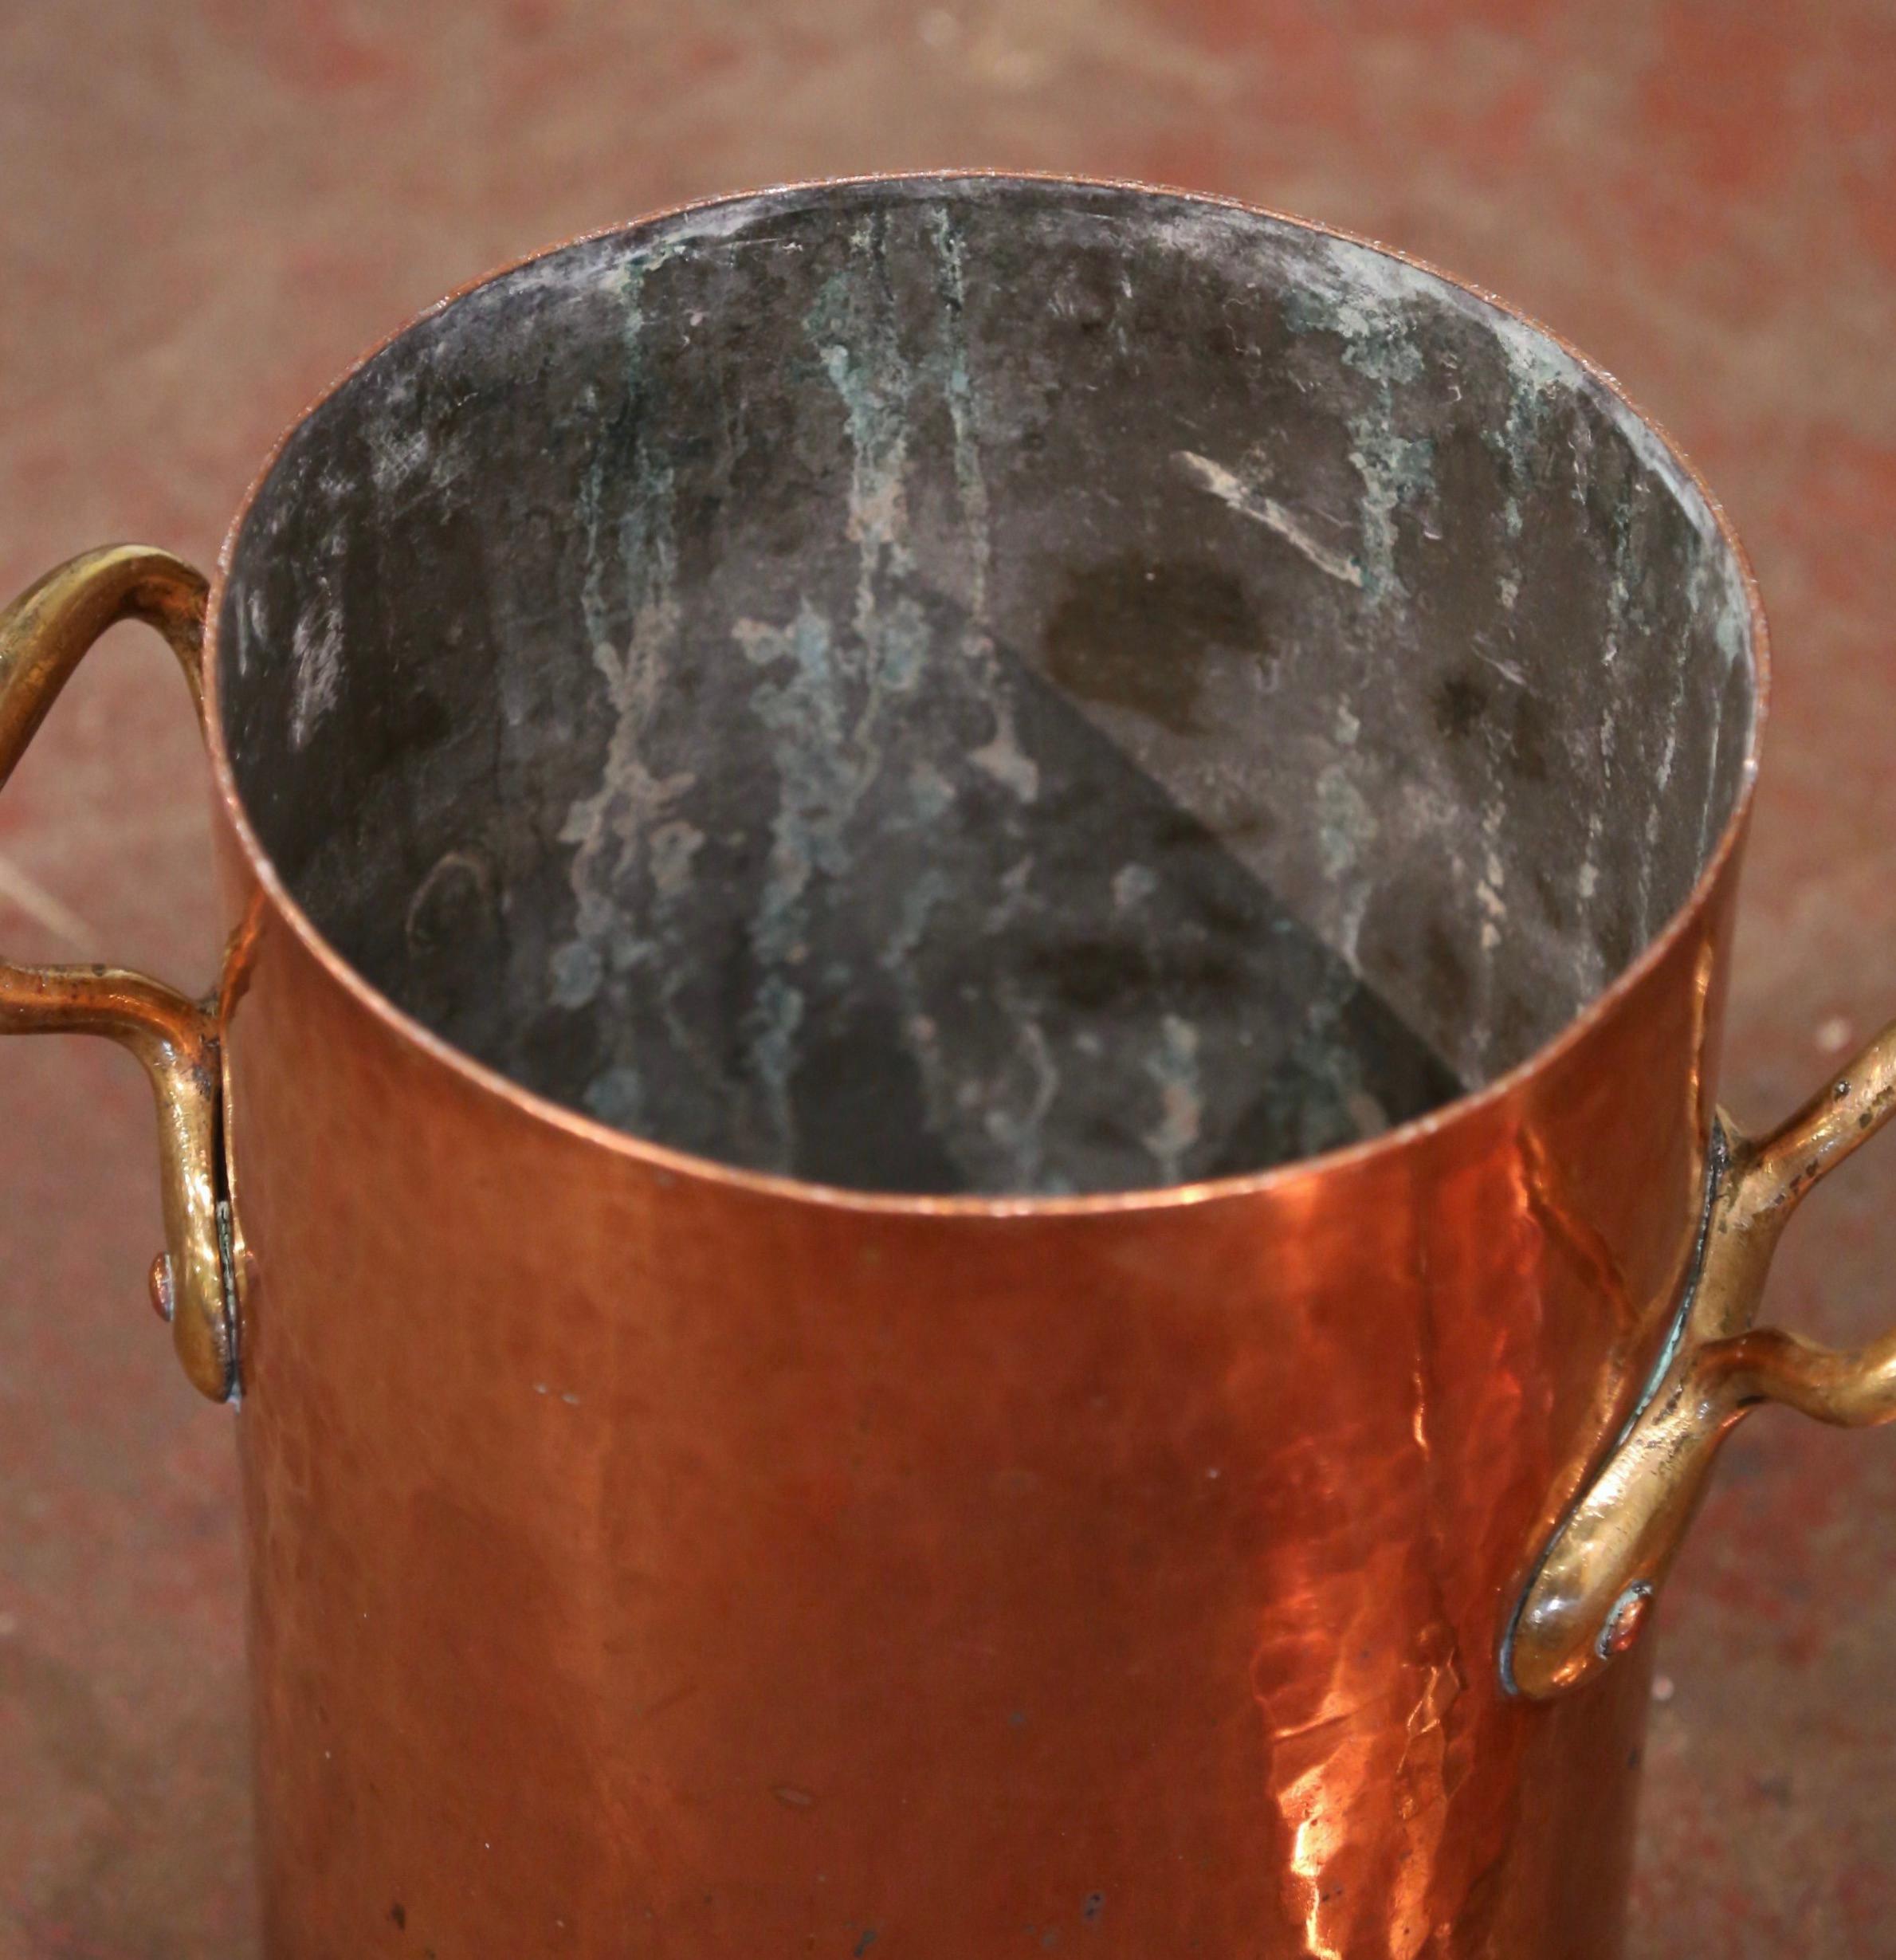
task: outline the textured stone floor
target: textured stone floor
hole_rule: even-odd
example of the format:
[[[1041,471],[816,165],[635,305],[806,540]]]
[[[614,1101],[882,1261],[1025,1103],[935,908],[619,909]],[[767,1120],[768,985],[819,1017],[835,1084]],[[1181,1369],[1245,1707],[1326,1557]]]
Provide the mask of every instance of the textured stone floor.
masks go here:
[[[542,242],[697,193],[826,172],[970,163],[1132,175],[1231,192],[1379,235],[1509,295],[1604,361],[1698,457],[1749,539],[1776,629],[1776,710],[1753,841],[1724,1094],[1740,1113],[1772,1114],[1800,1098],[1831,1055],[1896,1011],[1896,17],[1875,0],[969,0],[919,9],[888,0],[702,0],[673,7],[565,0],[25,4],[0,16],[0,586],[107,537],[142,536],[204,560],[277,428],[361,347],[454,284]],[[0,1056],[0,1960],[253,1960],[233,1467],[223,1420],[191,1397],[141,1302],[158,1224],[145,1091],[131,1062],[96,1044],[45,1040]],[[1770,1413],[1736,1440],[1666,1608],[1632,1944],[1639,1960],[1866,1960],[1896,1952],[1896,1434],[1845,1437]],[[0,804],[0,933],[11,952],[125,959],[200,983],[213,944],[199,756],[176,678],[155,642],[122,633],[80,677]],[[1896,1147],[1842,1172],[1792,1231],[1775,1281],[1773,1311],[1835,1341],[1865,1337],[1896,1309]]]

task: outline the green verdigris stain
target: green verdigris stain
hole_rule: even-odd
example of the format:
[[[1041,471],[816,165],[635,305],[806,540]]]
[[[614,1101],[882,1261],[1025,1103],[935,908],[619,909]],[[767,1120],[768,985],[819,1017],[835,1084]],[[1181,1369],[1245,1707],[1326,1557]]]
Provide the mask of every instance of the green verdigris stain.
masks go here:
[[[1400,299],[1338,293],[1326,285],[1292,289],[1282,299],[1284,318],[1294,333],[1326,333],[1341,340],[1343,363],[1368,381],[1368,390],[1347,416],[1350,461],[1360,481],[1359,564],[1366,599],[1374,606],[1386,607],[1401,596],[1396,566],[1397,513],[1431,497],[1435,488],[1434,446],[1430,438],[1403,434],[1399,391],[1423,379],[1425,370],[1422,325]]]

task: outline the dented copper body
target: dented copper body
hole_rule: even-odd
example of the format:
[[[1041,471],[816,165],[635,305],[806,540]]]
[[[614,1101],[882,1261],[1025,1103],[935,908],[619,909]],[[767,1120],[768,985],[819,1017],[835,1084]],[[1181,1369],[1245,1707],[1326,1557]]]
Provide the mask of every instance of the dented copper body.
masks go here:
[[[1696,1319],[1721,1004],[1761,711],[1764,624],[1734,542],[1698,481],[1596,372],[1503,308],[1389,253],[1235,206],[1118,187],[960,177],[818,187],[697,208],[565,249],[471,290],[374,355],[289,435],[239,517],[210,599],[206,695],[231,954],[208,1035],[250,1554],[259,1816],[271,1960],[389,1954],[1114,1954],[1600,1960],[1619,1950],[1647,1674],[1627,1589],[1657,1581],[1699,1479],[1662,1480],[1757,1392],[1856,1421],[1888,1414],[1888,1357],[1812,1358],[1748,1326],[1768,1252],[1721,1255],[1717,1326]],[[1659,1464],[1611,1447],[1685,1405],[1645,1388],[1705,1334],[1730,1391]],[[1847,1102],[1854,1141],[1888,1113],[1889,1062],[1873,1055]],[[26,681],[0,666],[0,735],[26,736]],[[1768,1146],[1749,1197],[1788,1190]]]

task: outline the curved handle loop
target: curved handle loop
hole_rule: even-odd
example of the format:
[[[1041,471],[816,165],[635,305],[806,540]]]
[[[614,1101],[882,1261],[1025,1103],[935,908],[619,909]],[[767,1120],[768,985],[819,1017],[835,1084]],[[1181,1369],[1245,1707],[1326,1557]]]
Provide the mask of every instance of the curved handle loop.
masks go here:
[[[84,1032],[105,1035],[131,1050],[145,1067],[157,1104],[166,1250],[152,1267],[153,1300],[172,1325],[175,1345],[187,1376],[211,1399],[226,1400],[236,1386],[235,1326],[219,1145],[219,1057],[217,1017],[211,1008],[141,974],[97,965],[33,967],[0,958],[0,1033]],[[167,552],[124,544],[83,553],[45,575],[0,614],[0,789],[91,644],[120,619],[139,619],[155,627],[175,650],[202,717],[201,645],[208,587],[202,575]]]
[[[1502,1675],[1509,1689],[1541,1699],[1579,1685],[1634,1644],[1695,1510],[1722,1440],[1753,1407],[1778,1401],[1829,1424],[1861,1428],[1896,1419],[1896,1330],[1859,1350],[1832,1351],[1780,1328],[1752,1326],[1779,1237],[1808,1190],[1896,1115],[1896,1023],[1789,1119],[1764,1139],[1747,1138],[1721,1112],[1713,1137],[1706,1210],[1694,1270],[1652,1381],[1600,1471],[1557,1528],[1529,1582],[1503,1645]]]

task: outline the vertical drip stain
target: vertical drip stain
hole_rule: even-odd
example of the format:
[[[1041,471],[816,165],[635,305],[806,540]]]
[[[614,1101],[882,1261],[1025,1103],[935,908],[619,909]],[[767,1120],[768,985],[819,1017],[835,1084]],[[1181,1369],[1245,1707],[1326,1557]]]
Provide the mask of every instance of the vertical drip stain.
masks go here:
[[[319,723],[335,705],[341,681],[341,634],[336,603],[328,574],[319,572],[312,580],[310,599],[296,617],[292,635],[292,658],[295,681],[290,723],[290,746],[298,751],[306,746]]]
[[[1498,577],[1498,595],[1505,612],[1513,612],[1520,595],[1526,501],[1536,489],[1537,465],[1554,411],[1571,401],[1576,371],[1563,358],[1553,357],[1537,336],[1513,330],[1512,324],[1494,326],[1493,332],[1505,361],[1507,379],[1507,410],[1500,427],[1484,429],[1482,438],[1497,459],[1502,481],[1501,513],[1504,544],[1503,568]]]
[[[947,407],[952,430],[953,472],[967,558],[965,611],[955,646],[966,688],[992,712],[993,731],[987,743],[969,752],[968,760],[1003,786],[1019,804],[1031,804],[1039,794],[1039,772],[1019,737],[1011,683],[998,655],[991,626],[991,510],[981,454],[968,339],[968,296],[962,245],[945,205],[928,212],[926,222],[942,310],[940,338],[929,366]],[[1028,1188],[1042,1185],[1046,1119],[1059,1088],[1059,1078],[1050,1044],[1024,1001],[1010,1004],[1017,1065],[978,1085],[977,1093],[987,1106],[987,1132],[1009,1157],[1011,1175]],[[936,1043],[928,1039],[918,1051],[931,1111],[944,1113],[960,1092],[944,1067]],[[1023,854],[1003,880],[1003,905],[986,929],[996,935],[1023,901],[1032,860]]]
[[[858,226],[849,239],[848,264],[822,287],[804,324],[825,375],[842,407],[851,456],[844,527],[858,557],[852,615],[842,625],[828,619],[807,595],[788,626],[744,619],[733,630],[744,657],[766,675],[750,693],[750,709],[766,730],[778,784],[769,863],[748,937],[762,981],[745,1024],[750,1071],[761,1093],[772,1156],[782,1165],[793,1161],[797,1142],[791,1093],[807,1004],[799,969],[807,959],[819,880],[841,885],[853,872],[855,818],[885,765],[881,729],[888,702],[914,689],[928,654],[928,623],[912,581],[905,476],[915,379],[903,356],[885,286],[884,220],[874,217]]]
[[[676,253],[663,245],[626,262],[617,279],[622,360],[617,412],[606,413],[581,485],[577,513],[583,543],[579,602],[587,644],[614,719],[598,789],[571,805],[559,837],[575,847],[568,874],[575,901],[575,933],[551,955],[552,996],[571,1010],[610,1002],[611,1027],[626,1025],[633,989],[655,987],[662,1015],[681,1053],[695,1055],[708,1092],[719,1093],[719,1070],[701,1053],[676,1002],[684,974],[659,955],[689,892],[701,833],[672,811],[697,779],[691,771],[655,773],[648,760],[664,693],[674,667],[681,634],[671,460],[646,434],[646,285]],[[646,1100],[642,1076],[630,1054],[618,1053],[599,1074],[586,1096],[588,1106],[604,1120],[629,1126],[641,1121]]]
[[[1724,560],[1708,555],[1698,568],[1694,599],[1695,608],[1704,611],[1712,621],[1712,637],[1729,672],[1745,662],[1749,644],[1749,611],[1745,595],[1735,566]],[[1709,751],[1705,761],[1705,787],[1698,835],[1697,858],[1702,863],[1709,854],[1714,827],[1722,812],[1719,799],[1721,754],[1724,734],[1725,686],[1715,684],[1702,712],[1709,723]]]
[[[1570,402],[1576,372],[1563,356],[1553,355],[1539,339],[1508,324],[1492,329],[1502,362],[1506,409],[1499,426],[1484,428],[1482,439],[1495,461],[1501,491],[1497,595],[1504,617],[1512,618],[1519,600],[1529,545],[1525,516],[1532,499],[1546,486],[1544,458],[1556,413]],[[1474,1068],[1486,1079],[1509,1059],[1496,1053],[1499,979],[1507,961],[1503,936],[1509,930],[1506,854],[1511,789],[1499,747],[1491,740],[1485,752],[1486,776],[1479,817],[1479,868],[1474,889],[1478,925],[1474,1027],[1470,1046]],[[1517,667],[1498,662],[1493,663],[1517,687],[1529,685]]]
[[[931,866],[910,886],[902,901],[896,924],[881,956],[881,964],[893,980],[901,1004],[903,1033],[919,1067],[931,1119],[939,1125],[948,1109],[952,1088],[941,1051],[940,1030],[928,1011],[913,962],[924,941],[932,913],[954,897],[954,886],[940,870]]]
[[[927,649],[925,623],[913,596],[889,589],[913,574],[905,481],[913,377],[904,359],[881,279],[861,277],[853,266],[826,285],[807,323],[827,378],[845,409],[853,454],[846,532],[858,549],[858,567],[854,624],[861,654],[857,664],[867,692],[862,733],[872,733],[885,687],[899,689],[914,683]],[[881,269],[884,249],[882,221],[869,220],[851,236],[852,258]]]
[[[1337,926],[1332,934],[1337,951],[1354,970],[1361,925],[1373,889],[1368,869],[1379,830],[1376,814],[1355,783],[1346,755],[1325,766],[1317,778],[1316,800],[1320,862],[1333,889]]]
[[[1664,730],[1655,778],[1644,829],[1639,893],[1639,930],[1642,941],[1650,937],[1652,929],[1652,883],[1655,868],[1659,861],[1661,826],[1668,808],[1671,782],[1678,752],[1681,728],[1684,717],[1690,664],[1682,649],[1674,655],[1672,682],[1664,714]]]
[[[748,619],[737,623],[734,635],[745,658],[767,675],[751,692],[751,709],[770,733],[779,786],[767,872],[749,933],[752,952],[764,979],[746,1023],[752,1075],[762,1090],[770,1132],[787,1158],[795,1144],[789,1086],[797,1060],[795,1038],[804,1016],[803,992],[792,974],[807,960],[811,886],[817,878],[843,879],[851,867],[849,821],[880,764],[872,728],[881,695],[871,683],[864,706],[848,721],[848,682],[861,676],[862,662],[807,600],[788,627],[778,628]]]
[[[991,521],[965,340],[965,297],[960,247],[944,209],[927,214],[927,237],[941,303],[914,346],[909,345],[889,257],[893,243],[885,216],[866,218],[850,234],[846,262],[819,289],[803,324],[823,375],[842,408],[850,462],[842,527],[857,557],[850,615],[832,621],[808,595],[788,626],[744,619],[733,630],[741,653],[764,676],[750,697],[779,780],[771,855],[749,941],[763,983],[746,1023],[748,1059],[776,1161],[789,1164],[798,1149],[791,1090],[809,1025],[802,960],[876,839],[863,833],[869,799],[882,809],[893,705],[917,690],[927,664],[958,661],[952,693],[993,716],[993,734],[966,758],[1024,803],[1038,794],[1038,768],[1018,739],[1011,689],[987,623]],[[948,886],[932,872],[913,886],[874,959],[897,991],[904,1037],[933,1127],[944,1133],[976,1102],[983,1131],[1025,1184],[1037,1180],[1058,1077],[1046,1033],[1023,1012],[1013,1031],[1014,1051],[991,1076],[948,1078],[915,960]],[[932,625],[911,537],[908,480],[914,431],[932,403],[948,410],[959,520],[951,537],[960,556],[955,623],[944,634]],[[949,777],[927,765],[910,769],[897,795],[900,828],[925,828],[951,811],[958,791]]]
[[[1159,1121],[1146,1133],[1144,1141],[1168,1183],[1177,1183],[1184,1177],[1187,1154],[1199,1141],[1203,1120],[1203,1100],[1198,1068],[1199,1030],[1178,1015],[1168,1014],[1163,1019],[1161,1047],[1146,1061],[1147,1071],[1158,1086],[1160,1103]]]
[[[1369,407],[1351,418],[1351,462],[1362,480],[1362,568],[1364,587],[1372,603],[1388,604],[1402,595],[1396,564],[1396,515],[1403,507],[1427,497],[1433,490],[1433,445],[1429,440],[1403,435],[1396,407],[1396,388],[1421,379],[1423,364],[1420,349],[1402,325],[1395,324],[1351,341],[1344,357],[1348,363],[1368,376],[1374,385]]]
[[[1002,981],[998,991],[1009,1020],[1017,1031],[1012,1055],[995,1074],[984,1081],[964,1075],[960,1093],[985,1111],[982,1120],[989,1138],[1007,1154],[1019,1188],[1054,1192],[1062,1187],[1045,1174],[1047,1138],[1043,1127],[1059,1089],[1059,1077],[1050,1043],[1028,1005],[1010,981]]]
[[[1309,277],[1284,295],[1284,317],[1293,333],[1322,332],[1340,340],[1343,363],[1365,378],[1368,391],[1345,414],[1350,462],[1360,480],[1359,517],[1361,543],[1356,562],[1366,596],[1373,606],[1389,606],[1403,598],[1396,561],[1398,513],[1434,496],[1435,448],[1431,438],[1404,434],[1399,394],[1424,379],[1430,308],[1406,269],[1379,263],[1372,277],[1364,277],[1366,255],[1338,242],[1325,241],[1305,271]]]
[[[1356,710],[1369,658],[1362,625],[1374,620],[1378,642],[1406,627],[1408,603],[1398,562],[1399,516],[1435,496],[1433,441],[1404,433],[1403,395],[1425,377],[1423,330],[1427,318],[1405,274],[1396,273],[1380,287],[1357,279],[1348,249],[1326,243],[1307,270],[1310,277],[1284,296],[1284,319],[1293,334],[1333,336],[1344,367],[1363,378],[1344,413],[1348,460],[1359,481],[1357,550],[1332,567],[1341,583],[1360,589],[1358,623],[1338,634],[1330,685],[1335,701],[1332,757],[1321,767],[1314,787],[1318,863],[1326,883],[1323,931],[1352,976],[1359,974],[1362,928],[1377,898],[1379,819],[1364,788],[1366,764],[1357,747],[1361,724]],[[1312,1003],[1305,1039],[1320,1042],[1333,1034],[1341,1001],[1323,998]]]
[[[1634,946],[1644,944],[1651,934],[1651,892],[1659,822],[1670,781],[1687,665],[1677,650],[1659,642],[1647,593],[1655,559],[1648,485],[1636,483],[1623,491],[1614,515],[1612,575],[1608,592],[1615,647],[1638,663],[1639,671],[1628,673],[1624,692],[1648,688],[1655,654],[1671,667],[1670,701],[1663,712],[1669,743],[1660,766],[1651,777],[1642,773],[1638,795],[1647,800],[1647,815],[1634,854],[1638,864],[1631,908]],[[1635,728],[1634,737],[1650,739],[1651,729]],[[1643,705],[1649,717],[1657,705],[1648,698]]]
[[[960,650],[992,703],[995,728],[990,742],[972,752],[970,759],[1011,789],[1023,803],[1034,802],[1039,788],[1038,767],[1022,748],[1015,727],[1011,694],[1003,681],[989,623],[989,579],[992,546],[988,493],[979,453],[966,336],[967,294],[961,248],[944,207],[939,207],[928,217],[945,311],[946,359],[943,384],[953,434],[954,467],[970,558],[968,621]]]

